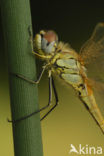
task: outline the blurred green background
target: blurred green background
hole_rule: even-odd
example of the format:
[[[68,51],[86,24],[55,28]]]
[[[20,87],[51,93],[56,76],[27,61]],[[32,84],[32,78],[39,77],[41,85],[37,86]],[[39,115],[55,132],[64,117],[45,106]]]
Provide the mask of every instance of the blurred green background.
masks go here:
[[[69,156],[70,144],[76,145],[77,148],[80,143],[84,146],[87,144],[90,146],[101,146],[104,153],[104,136],[99,128],[89,113],[84,106],[79,100],[76,95],[74,91],[71,87],[67,86],[56,78],[55,82],[57,89],[60,103],[54,111],[41,123],[42,127],[42,136],[43,142],[44,156]],[[52,29],[56,31],[59,37],[59,40],[70,43],[73,48],[78,51],[83,43],[89,38],[95,26],[99,22],[104,22],[104,5],[102,1],[58,1],[50,1],[46,0],[42,1],[40,0],[36,3],[32,0],[31,1],[31,9],[33,26],[34,36],[40,29]],[[0,54],[0,155],[7,156],[13,156],[12,126],[5,120],[11,117],[10,113],[9,90],[8,78],[7,67],[7,57],[4,51],[3,41],[2,26],[0,25],[1,34],[0,37],[0,49],[1,47]],[[48,98],[48,91],[47,74],[44,75],[39,85],[39,99],[40,107],[47,104]],[[39,72],[41,68],[41,62],[37,60],[37,71]],[[104,109],[104,101],[101,101],[102,105],[102,112]],[[74,156],[77,154],[72,154],[70,155]],[[54,96],[53,98],[53,105],[54,103]]]

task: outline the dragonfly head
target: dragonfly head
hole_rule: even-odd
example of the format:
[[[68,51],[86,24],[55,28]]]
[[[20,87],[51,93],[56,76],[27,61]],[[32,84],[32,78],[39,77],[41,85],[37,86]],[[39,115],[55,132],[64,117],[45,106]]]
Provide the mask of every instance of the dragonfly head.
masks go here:
[[[38,53],[42,54],[49,55],[53,53],[57,47],[58,39],[57,35],[54,31],[50,30],[47,31],[41,30],[39,34],[36,34],[35,38],[34,39],[34,50],[35,48],[38,52]]]

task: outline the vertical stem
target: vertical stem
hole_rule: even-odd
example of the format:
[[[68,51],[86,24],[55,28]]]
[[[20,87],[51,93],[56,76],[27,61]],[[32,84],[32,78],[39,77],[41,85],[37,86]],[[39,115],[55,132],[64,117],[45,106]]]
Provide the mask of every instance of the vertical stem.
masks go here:
[[[14,73],[21,74],[31,79],[36,79],[36,74],[35,61],[31,51],[31,45],[29,41],[29,36],[28,27],[31,26],[31,20],[30,7],[29,0],[1,0],[1,9],[2,21],[5,44],[5,48],[7,52],[8,56],[8,60],[9,72]],[[42,156],[43,154],[42,149],[41,132],[40,123],[40,119],[39,114],[37,114],[27,119],[15,124],[13,124],[13,130],[14,148],[15,156]],[[11,103],[12,119],[17,119],[21,117],[29,114],[39,109],[38,104],[37,86],[29,83],[23,80],[18,78],[11,74],[9,74],[10,80],[10,97]]]

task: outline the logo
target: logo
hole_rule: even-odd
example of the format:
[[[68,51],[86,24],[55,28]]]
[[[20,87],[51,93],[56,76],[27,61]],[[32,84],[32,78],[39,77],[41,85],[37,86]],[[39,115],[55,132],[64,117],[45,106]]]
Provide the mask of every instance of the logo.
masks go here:
[[[99,155],[103,154],[103,152],[102,147],[98,146],[99,147],[90,146],[87,144],[84,146],[83,147],[80,143],[77,149],[72,143],[70,146],[70,149],[69,154],[74,153],[75,153],[79,155],[79,154],[83,155],[81,154],[85,155],[89,154],[93,155],[91,154],[95,155],[95,154]]]

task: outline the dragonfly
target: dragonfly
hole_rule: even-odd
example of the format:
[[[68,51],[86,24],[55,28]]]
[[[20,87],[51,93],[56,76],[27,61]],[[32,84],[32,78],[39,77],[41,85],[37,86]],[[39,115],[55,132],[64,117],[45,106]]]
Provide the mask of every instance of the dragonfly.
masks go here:
[[[91,36],[88,41],[86,41],[84,45],[81,48],[79,53],[74,50],[70,45],[61,41],[58,41],[58,36],[55,31],[51,30],[45,30],[47,31],[42,30],[37,34],[35,36],[33,40],[32,41],[33,48],[32,53],[44,62],[42,68],[42,70],[37,80],[31,80],[26,77],[17,74],[16,76],[23,79],[24,80],[28,81],[29,83],[38,84],[40,81],[45,70],[47,70],[48,74],[49,86],[49,100],[47,105],[37,111],[32,113],[28,115],[12,121],[12,120],[8,122],[17,122],[25,119],[45,109],[51,105],[52,101],[52,88],[55,96],[55,105],[53,105],[50,109],[41,119],[42,120],[53,110],[55,109],[59,102],[57,93],[54,81],[54,77],[53,75],[55,74],[61,79],[68,85],[73,87],[77,94],[77,96],[86,107],[87,109],[101,129],[104,134],[104,119],[100,109],[99,108],[96,101],[93,89],[92,81],[93,82],[88,76],[88,66],[94,62],[96,63],[94,64],[100,63],[102,62],[98,60],[101,59],[103,63],[104,59],[104,23],[98,23],[95,28]],[[104,69],[104,65],[98,68],[100,68],[101,69],[97,69],[100,70]]]

